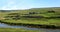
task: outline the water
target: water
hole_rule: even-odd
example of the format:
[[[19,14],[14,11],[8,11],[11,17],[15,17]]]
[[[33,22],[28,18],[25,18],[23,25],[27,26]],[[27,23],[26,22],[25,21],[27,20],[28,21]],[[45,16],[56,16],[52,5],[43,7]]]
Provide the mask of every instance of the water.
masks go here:
[[[13,25],[15,26],[11,25],[5,24],[4,23],[0,23],[0,27],[3,28],[23,28],[27,30],[40,30],[46,32],[60,32],[60,29],[49,29],[37,28],[31,28],[24,26],[19,26]]]

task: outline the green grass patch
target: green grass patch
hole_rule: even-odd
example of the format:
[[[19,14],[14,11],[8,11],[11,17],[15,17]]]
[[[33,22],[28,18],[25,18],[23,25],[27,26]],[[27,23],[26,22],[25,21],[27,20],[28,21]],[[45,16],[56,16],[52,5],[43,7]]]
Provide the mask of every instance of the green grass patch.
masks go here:
[[[35,24],[46,25],[51,25],[60,26],[60,19],[39,19],[41,20],[35,19],[22,19],[18,20],[3,20],[3,22],[14,23],[18,23],[29,24]]]
[[[39,30],[27,30],[19,28],[0,28],[0,32],[42,32]]]

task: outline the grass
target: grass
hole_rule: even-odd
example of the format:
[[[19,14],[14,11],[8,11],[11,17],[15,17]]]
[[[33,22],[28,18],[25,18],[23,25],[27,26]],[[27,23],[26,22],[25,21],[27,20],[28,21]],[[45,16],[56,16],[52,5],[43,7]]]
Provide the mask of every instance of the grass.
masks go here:
[[[27,30],[19,28],[0,28],[0,32],[42,32],[39,30]]]
[[[57,16],[57,15],[60,15],[60,8],[35,8],[35,9],[23,10],[21,11],[21,10],[20,11],[12,11],[12,12],[0,12],[0,18],[4,18],[5,16],[8,16],[8,14],[10,14],[10,13],[19,13],[20,16],[23,16],[24,14],[29,14],[30,16],[44,16],[44,17],[52,17],[52,16]],[[23,18],[18,20],[13,20],[13,19],[10,19],[10,20],[3,20],[4,22],[10,22],[10,23],[24,23],[24,24],[41,24],[41,25],[55,25],[55,26],[60,26],[59,22],[60,23],[60,18],[57,19],[45,19],[43,18],[43,19],[33,19],[31,18],[31,19]],[[53,9],[55,11],[55,13],[49,13],[48,11]],[[29,12],[38,12],[39,14],[29,14]],[[40,14],[41,12],[42,14]],[[23,15],[22,15],[23,14]]]
[[[18,20],[3,20],[4,22],[13,23],[18,23],[29,24],[35,24],[46,25],[51,25],[60,26],[60,20],[58,19],[39,19],[41,20],[33,19],[34,20],[30,19],[29,20],[25,19],[25,20],[22,19]]]

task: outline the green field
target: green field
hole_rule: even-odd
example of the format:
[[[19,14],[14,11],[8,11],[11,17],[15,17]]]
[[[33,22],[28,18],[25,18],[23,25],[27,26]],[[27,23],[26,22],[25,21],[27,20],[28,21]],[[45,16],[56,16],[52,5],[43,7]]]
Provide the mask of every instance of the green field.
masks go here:
[[[0,32],[43,32],[39,30],[27,30],[19,28],[0,28]]]
[[[48,20],[16,20],[18,21],[14,20],[5,20],[2,22],[14,23],[18,23],[29,24],[35,24],[46,25],[51,25],[60,26],[60,20],[52,19]]]
[[[25,10],[12,10],[8,12],[7,11],[5,12],[0,12],[0,20],[4,22],[10,23],[14,23],[19,24],[17,23],[27,24],[31,24],[36,25],[34,24],[41,25],[53,25],[57,27],[59,26],[60,28],[60,8],[56,7],[58,8],[37,8]],[[9,28],[0,28],[0,32],[2,31],[2,32],[6,31],[4,32],[18,32],[16,31],[21,32],[39,32],[41,31],[33,30],[35,31],[29,30],[19,29],[17,29],[13,28],[15,29]],[[5,10],[4,9],[4,11],[5,11]]]
[[[36,25],[34,24],[41,25],[49,25],[60,26],[60,8],[58,7],[54,7],[56,8],[36,8],[24,10],[12,10],[8,12],[4,10],[2,10],[2,13],[0,10],[0,20],[3,22],[12,23],[16,23],[16,24],[20,23],[25,24],[31,24]],[[19,28],[0,28],[0,32],[42,32],[38,30],[27,30]]]
[[[30,24],[34,24],[47,25],[51,25],[60,26],[60,17],[59,19],[60,15],[60,8],[58,7],[54,7],[56,8],[36,8],[25,10],[18,10],[12,11],[12,10],[9,12],[0,12],[0,19],[1,17],[0,21],[1,19],[3,22],[7,22],[10,23],[8,22],[13,23],[19,23]],[[40,17],[40,18],[39,19],[39,17]]]

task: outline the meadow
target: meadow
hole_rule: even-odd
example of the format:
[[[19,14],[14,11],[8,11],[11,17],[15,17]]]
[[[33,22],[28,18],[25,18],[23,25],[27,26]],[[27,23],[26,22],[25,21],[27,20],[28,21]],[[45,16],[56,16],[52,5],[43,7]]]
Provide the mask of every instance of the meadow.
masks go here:
[[[38,30],[27,30],[20,28],[0,28],[0,32],[42,32]]]
[[[58,7],[54,7],[56,8],[35,8],[24,10],[13,10],[9,11],[8,9],[8,13],[6,9],[6,11],[4,10],[3,9],[1,13],[0,11],[0,20],[3,22],[12,23],[16,23],[16,24],[20,23],[25,24],[30,24],[37,25],[35,24],[40,25],[53,25],[58,27],[59,26],[60,28],[60,8]],[[6,29],[8,31],[12,31],[12,29]],[[17,30],[13,29],[15,32],[16,30],[20,31],[20,29],[18,30],[19,29],[15,29]],[[4,29],[1,29],[1,31],[4,30]],[[31,30],[30,32],[32,32]],[[34,32],[36,32],[35,30]],[[24,29],[24,31],[25,31],[25,30]],[[27,31],[26,30],[26,32],[27,32]]]

